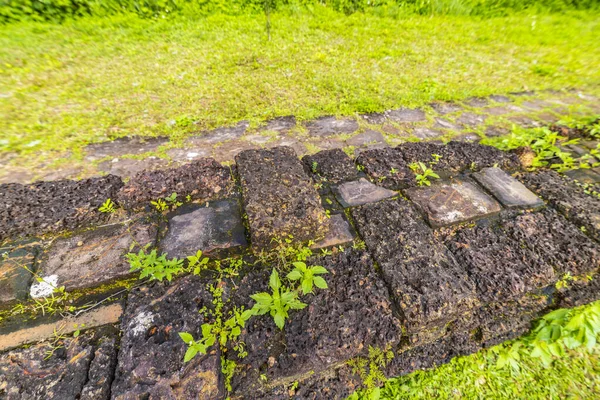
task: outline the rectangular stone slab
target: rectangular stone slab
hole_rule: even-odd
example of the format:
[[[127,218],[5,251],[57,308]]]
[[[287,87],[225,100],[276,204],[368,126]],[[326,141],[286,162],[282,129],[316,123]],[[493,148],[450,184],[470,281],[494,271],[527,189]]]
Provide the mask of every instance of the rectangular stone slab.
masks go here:
[[[153,224],[140,220],[129,226],[125,224],[110,225],[70,236],[56,239],[42,257],[38,274],[45,281],[36,283],[30,288],[31,297],[46,297],[52,293],[52,285],[59,287],[64,285],[67,290],[78,289],[97,286],[106,282],[129,275],[130,266],[124,255],[130,252],[135,252],[147,245],[154,245],[156,238],[156,228]]]
[[[370,204],[352,209],[352,215],[357,225],[357,229],[364,239],[371,253],[380,266],[383,277],[389,286],[403,314],[409,333],[418,332],[424,328],[433,328],[441,326],[467,311],[478,303],[474,285],[461,265],[456,262],[453,256],[443,244],[434,237],[433,233],[417,212],[407,200],[399,199]]]
[[[533,251],[524,246],[517,240],[511,238],[499,229],[493,229],[487,226],[464,227],[448,236],[446,243],[447,247],[452,251],[460,265],[465,267],[469,275],[476,285],[478,296],[483,304],[503,301],[520,297],[535,290],[553,284],[558,280],[551,265]]]
[[[455,179],[450,181],[433,184],[429,186],[407,189],[406,194],[419,208],[426,217],[430,225],[435,228],[441,227],[476,219],[498,213],[502,209],[496,201],[486,194],[481,191],[472,181]]]
[[[241,152],[236,158],[243,194],[244,206],[248,219],[253,250],[257,251],[274,246],[273,239],[281,239],[293,236],[293,241],[302,242],[310,240],[318,240],[324,237],[328,229],[327,218],[316,190],[293,149],[289,147],[277,147],[270,150],[249,150]]]
[[[535,208],[543,206],[544,202],[517,180],[499,168],[493,167],[486,168],[472,175],[475,180],[486,189],[493,194],[496,199],[501,202],[503,206],[508,207]]]
[[[354,238],[353,230],[343,214],[332,214],[329,220],[329,231],[325,238],[315,243],[311,248],[314,249],[318,249],[341,245],[351,242]]]
[[[206,206],[192,205],[180,207],[175,213],[170,216],[167,234],[160,244],[162,252],[167,253],[170,258],[176,257],[181,258],[196,254],[198,250],[208,253],[219,250],[229,249],[246,245],[245,230],[241,218],[240,205],[236,199],[230,199],[210,203]]]
[[[374,184],[363,178],[362,178],[357,181],[347,182],[336,187],[334,191],[338,200],[343,207],[352,207],[374,202],[375,202],[398,195],[397,193]]]
[[[0,303],[9,302],[17,300],[25,300],[28,298],[29,286],[36,268],[35,260],[40,250],[40,242],[35,239],[29,239],[18,242],[6,244],[0,248]]]

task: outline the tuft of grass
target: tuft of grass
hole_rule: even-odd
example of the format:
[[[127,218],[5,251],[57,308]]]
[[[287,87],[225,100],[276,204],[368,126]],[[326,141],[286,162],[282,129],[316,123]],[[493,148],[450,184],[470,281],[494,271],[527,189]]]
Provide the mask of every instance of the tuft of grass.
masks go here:
[[[596,64],[599,51],[597,14],[576,12],[553,15],[517,15],[488,19],[459,16],[407,16],[398,19],[360,13],[348,16],[317,5],[308,11],[296,9],[272,15],[271,41],[266,40],[263,15],[249,15],[145,20],[126,15],[101,18],[83,18],[61,24],[26,22],[0,26],[0,152],[14,152],[11,164],[32,167],[51,162],[75,165],[83,162],[83,147],[87,144],[127,135],[170,136],[176,143],[192,133],[249,119],[253,125],[270,118],[293,114],[301,121],[323,115],[344,115],[385,110],[403,106],[421,106],[433,100],[447,100],[524,90],[575,88],[595,90],[600,74]]]

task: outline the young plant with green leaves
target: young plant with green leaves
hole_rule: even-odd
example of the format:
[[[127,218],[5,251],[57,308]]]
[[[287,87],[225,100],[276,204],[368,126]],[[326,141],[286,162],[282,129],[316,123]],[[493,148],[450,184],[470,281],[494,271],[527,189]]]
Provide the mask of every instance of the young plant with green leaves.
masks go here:
[[[305,308],[307,304],[301,302],[298,298],[298,291],[283,286],[279,277],[277,270],[273,268],[269,281],[269,286],[272,292],[271,293],[263,292],[254,294],[250,296],[256,302],[250,311],[254,315],[263,315],[269,313],[278,327],[283,330],[290,309],[299,310]]]
[[[116,205],[109,197],[99,208],[98,210],[103,213],[112,213],[116,211]]]
[[[286,277],[291,281],[300,281],[300,286],[303,296],[313,292],[313,285],[320,289],[327,289],[328,287],[325,279],[317,275],[328,274],[328,270],[321,266],[307,266],[305,262],[297,261],[292,263],[294,268]]]
[[[429,178],[439,179],[439,175],[436,174],[432,169],[427,166],[422,162],[414,162],[409,165],[411,170],[415,173],[415,177],[416,181],[419,186],[425,186],[423,185],[430,186],[431,184]]]

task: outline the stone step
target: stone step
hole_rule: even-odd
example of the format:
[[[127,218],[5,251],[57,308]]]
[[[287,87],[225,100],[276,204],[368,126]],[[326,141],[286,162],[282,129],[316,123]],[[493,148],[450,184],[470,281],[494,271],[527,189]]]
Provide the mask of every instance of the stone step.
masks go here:
[[[303,242],[322,239],[328,231],[327,219],[316,190],[293,149],[289,147],[277,147],[270,150],[250,150],[241,152],[236,158],[237,167],[242,187],[244,208],[248,218],[252,248],[257,251],[274,247],[274,240],[281,240],[292,237],[294,242]]]

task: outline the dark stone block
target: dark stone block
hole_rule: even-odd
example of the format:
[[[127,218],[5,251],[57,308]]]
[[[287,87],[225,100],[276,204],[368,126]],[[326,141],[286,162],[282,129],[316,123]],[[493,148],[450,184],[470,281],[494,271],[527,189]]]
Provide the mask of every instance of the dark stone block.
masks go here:
[[[362,178],[357,181],[347,182],[340,185],[335,188],[334,191],[341,205],[346,208],[379,201],[388,198],[396,196],[396,192],[384,188],[373,184],[363,178]]]
[[[295,241],[300,242],[311,240],[318,240],[324,237],[327,231],[327,217],[320,203],[320,199],[309,177],[305,172],[293,149],[288,147],[278,147],[271,150],[250,150],[242,152],[236,157],[243,193],[244,207],[248,217],[252,245],[255,250],[259,251],[273,246],[272,238],[283,238],[292,235]]]
[[[579,182],[585,184],[589,184],[600,183],[600,173],[595,172],[593,169],[576,169],[567,171],[563,173],[571,179]]]
[[[112,398],[117,400],[149,398],[154,399],[186,398],[220,399],[224,397],[225,393],[220,372],[221,366],[218,352],[214,349],[209,349],[209,354],[196,356],[192,361],[184,364],[184,355],[188,347],[179,336],[178,332],[187,332],[197,339],[201,337],[201,326],[205,321],[204,315],[199,312],[204,306],[212,308],[212,296],[205,287],[206,282],[196,276],[187,276],[168,285],[158,284],[133,289],[129,295],[127,307],[123,316],[122,325],[123,334],[119,352],[117,369],[112,387]]]
[[[221,165],[211,158],[205,158],[176,168],[157,171],[145,171],[138,174],[129,181],[121,190],[118,195],[118,203],[126,209],[138,209],[148,205],[151,201],[168,196],[175,192],[180,200],[189,195],[192,200],[200,202],[224,198],[230,196],[234,187],[234,183],[230,169]]]
[[[338,119],[332,116],[328,116],[319,118],[306,124],[309,134],[313,136],[322,137],[340,134],[347,134],[354,133],[359,127],[357,121],[349,119]]]
[[[25,399],[53,399],[57,400],[72,399],[87,399],[92,398],[102,400],[109,400],[108,392],[105,390],[107,382],[110,386],[112,371],[112,366],[109,362],[104,364],[106,370],[101,372],[106,379],[95,380],[99,375],[95,373],[97,367],[101,364],[100,360],[94,360],[94,354],[105,353],[109,359],[111,353],[116,351],[114,346],[115,336],[113,332],[106,340],[106,345],[102,344],[98,345],[93,333],[89,331],[75,338],[68,337],[62,340],[62,347],[56,350],[48,357],[48,351],[52,350],[48,341],[25,348],[16,349],[0,355],[0,395],[4,398],[12,400]],[[88,396],[92,394],[97,396]]]
[[[544,205],[544,202],[517,180],[498,168],[492,167],[483,169],[480,173],[474,173],[473,178],[491,193],[506,207],[538,208]]]
[[[489,196],[480,190],[475,184],[468,180],[460,179],[462,180],[455,179],[447,182],[435,183],[433,185],[407,189],[406,194],[417,206],[426,217],[430,225],[435,228],[476,219],[496,214],[502,209],[499,204]]]
[[[438,327],[473,307],[477,302],[474,285],[463,268],[457,264],[453,256],[444,245],[437,241],[432,232],[409,202],[402,200],[388,200],[359,207],[351,210],[358,229],[375,259],[379,263],[384,280],[388,283],[404,316],[409,332],[417,332],[425,328]]]
[[[118,191],[123,184],[119,177],[111,175],[105,177],[85,179],[80,181],[64,180],[48,182],[39,182],[27,185],[13,183],[0,185],[0,241],[10,237],[36,235],[71,230],[105,222],[109,219],[110,215],[106,213],[101,213],[98,209],[108,198],[115,199]]]
[[[309,172],[315,173],[323,180],[328,183],[335,184],[346,181],[353,180],[358,178],[358,172],[354,163],[347,154],[340,149],[334,149],[321,151],[315,154],[306,156],[302,159]]]
[[[248,356],[238,361],[241,372],[233,378],[234,395],[253,392],[257,398],[265,389],[258,378],[260,374],[266,375],[271,386],[295,380],[310,373],[318,373],[356,356],[365,354],[369,346],[384,347],[388,344],[393,345],[399,342],[401,334],[400,322],[393,314],[393,308],[386,285],[379,277],[367,253],[349,250],[330,256],[310,260],[308,265],[323,265],[329,272],[325,277],[329,286],[328,290],[316,290],[315,294],[301,299],[309,305],[302,310],[292,311],[283,331],[278,330],[270,316],[255,317],[248,322],[241,338],[246,343]],[[250,306],[249,294],[267,290],[269,270],[245,275],[237,286],[241,289],[235,296],[244,305]]]
[[[553,207],[557,209],[579,228],[583,227],[590,236],[600,241],[600,201],[592,196],[585,193],[583,189],[567,179],[562,177],[553,171],[544,170],[532,173],[525,173],[518,176],[521,181],[533,191],[537,193]]]
[[[363,151],[357,159],[357,163],[363,166],[366,172],[372,179],[376,183],[390,189],[399,189],[413,186],[416,184],[415,175],[410,169],[401,152],[395,148],[384,148],[382,149],[375,149]]]
[[[235,125],[236,126],[218,128],[211,131],[206,132],[201,135],[192,137],[188,139],[188,143],[192,144],[196,144],[200,142],[205,143],[211,144],[215,144],[231,140],[237,139],[244,135],[249,124],[247,121],[242,121]]]
[[[448,103],[436,102],[438,103],[432,103],[431,106],[434,110],[443,115],[460,111],[464,108],[460,105],[455,103],[446,102]]]
[[[343,214],[333,214],[329,219],[329,231],[325,238],[315,243],[311,248],[318,249],[341,245],[348,243],[354,240],[354,234],[350,225]]]
[[[561,308],[570,308],[587,304],[600,300],[600,273],[600,269],[594,274],[590,274],[590,277],[582,277],[575,281],[568,282],[568,287],[560,290],[558,305]]]
[[[0,303],[27,300],[29,292],[29,286],[33,277],[32,273],[36,273],[36,259],[41,249],[41,243],[36,239],[30,239],[12,243],[8,243],[0,247]]]
[[[402,153],[407,164],[415,162],[422,162],[426,164],[430,164],[434,161],[433,154],[437,154],[441,156],[437,162],[430,167],[435,171],[452,171],[456,172],[463,171],[467,169],[479,169],[496,165],[501,168],[510,170],[519,168],[519,162],[516,155],[500,151],[496,148],[475,143],[459,142],[451,142],[444,146],[432,143],[405,143],[397,147]]]
[[[44,253],[41,259],[38,274],[42,278],[58,287],[63,286],[68,290],[78,289],[97,286],[103,283],[130,275],[130,267],[125,257],[127,253],[137,251],[147,245],[154,246],[156,239],[156,225],[143,220],[139,220],[130,225],[120,224],[105,226],[68,237],[56,239],[48,251]],[[45,297],[52,293],[52,288],[43,282],[32,285],[31,290],[32,297]]]
[[[380,145],[388,145],[385,139],[381,133],[377,131],[371,130],[367,130],[354,136],[346,141],[347,144],[351,146],[357,146]]]
[[[550,209],[546,209],[538,213],[527,213],[510,220],[503,222],[502,226],[506,233],[519,242],[519,246],[529,249],[548,264],[553,266],[557,276],[557,281],[567,272],[575,276],[585,275],[593,272],[600,267],[600,245],[588,237],[575,226],[571,224],[555,211]]]
[[[115,337],[109,337],[101,338],[99,344],[96,348],[88,371],[86,383],[82,390],[80,400],[91,400],[110,399],[111,385],[113,380],[117,362],[117,341]]]
[[[456,257],[458,263],[466,268],[469,275],[476,286],[478,295],[483,304],[499,302],[522,297],[522,296],[535,290],[552,284],[558,280],[550,264],[546,263],[539,255],[522,246],[520,242],[512,239],[499,230],[495,230],[488,226],[465,227],[452,234],[445,243]]]
[[[199,249],[208,254],[214,251],[223,250],[246,246],[245,229],[242,222],[240,205],[236,199],[229,199],[209,203],[208,206],[202,205],[186,205],[177,209],[169,218],[168,231],[160,246],[163,252],[168,254],[170,258],[184,258],[195,254]]]

